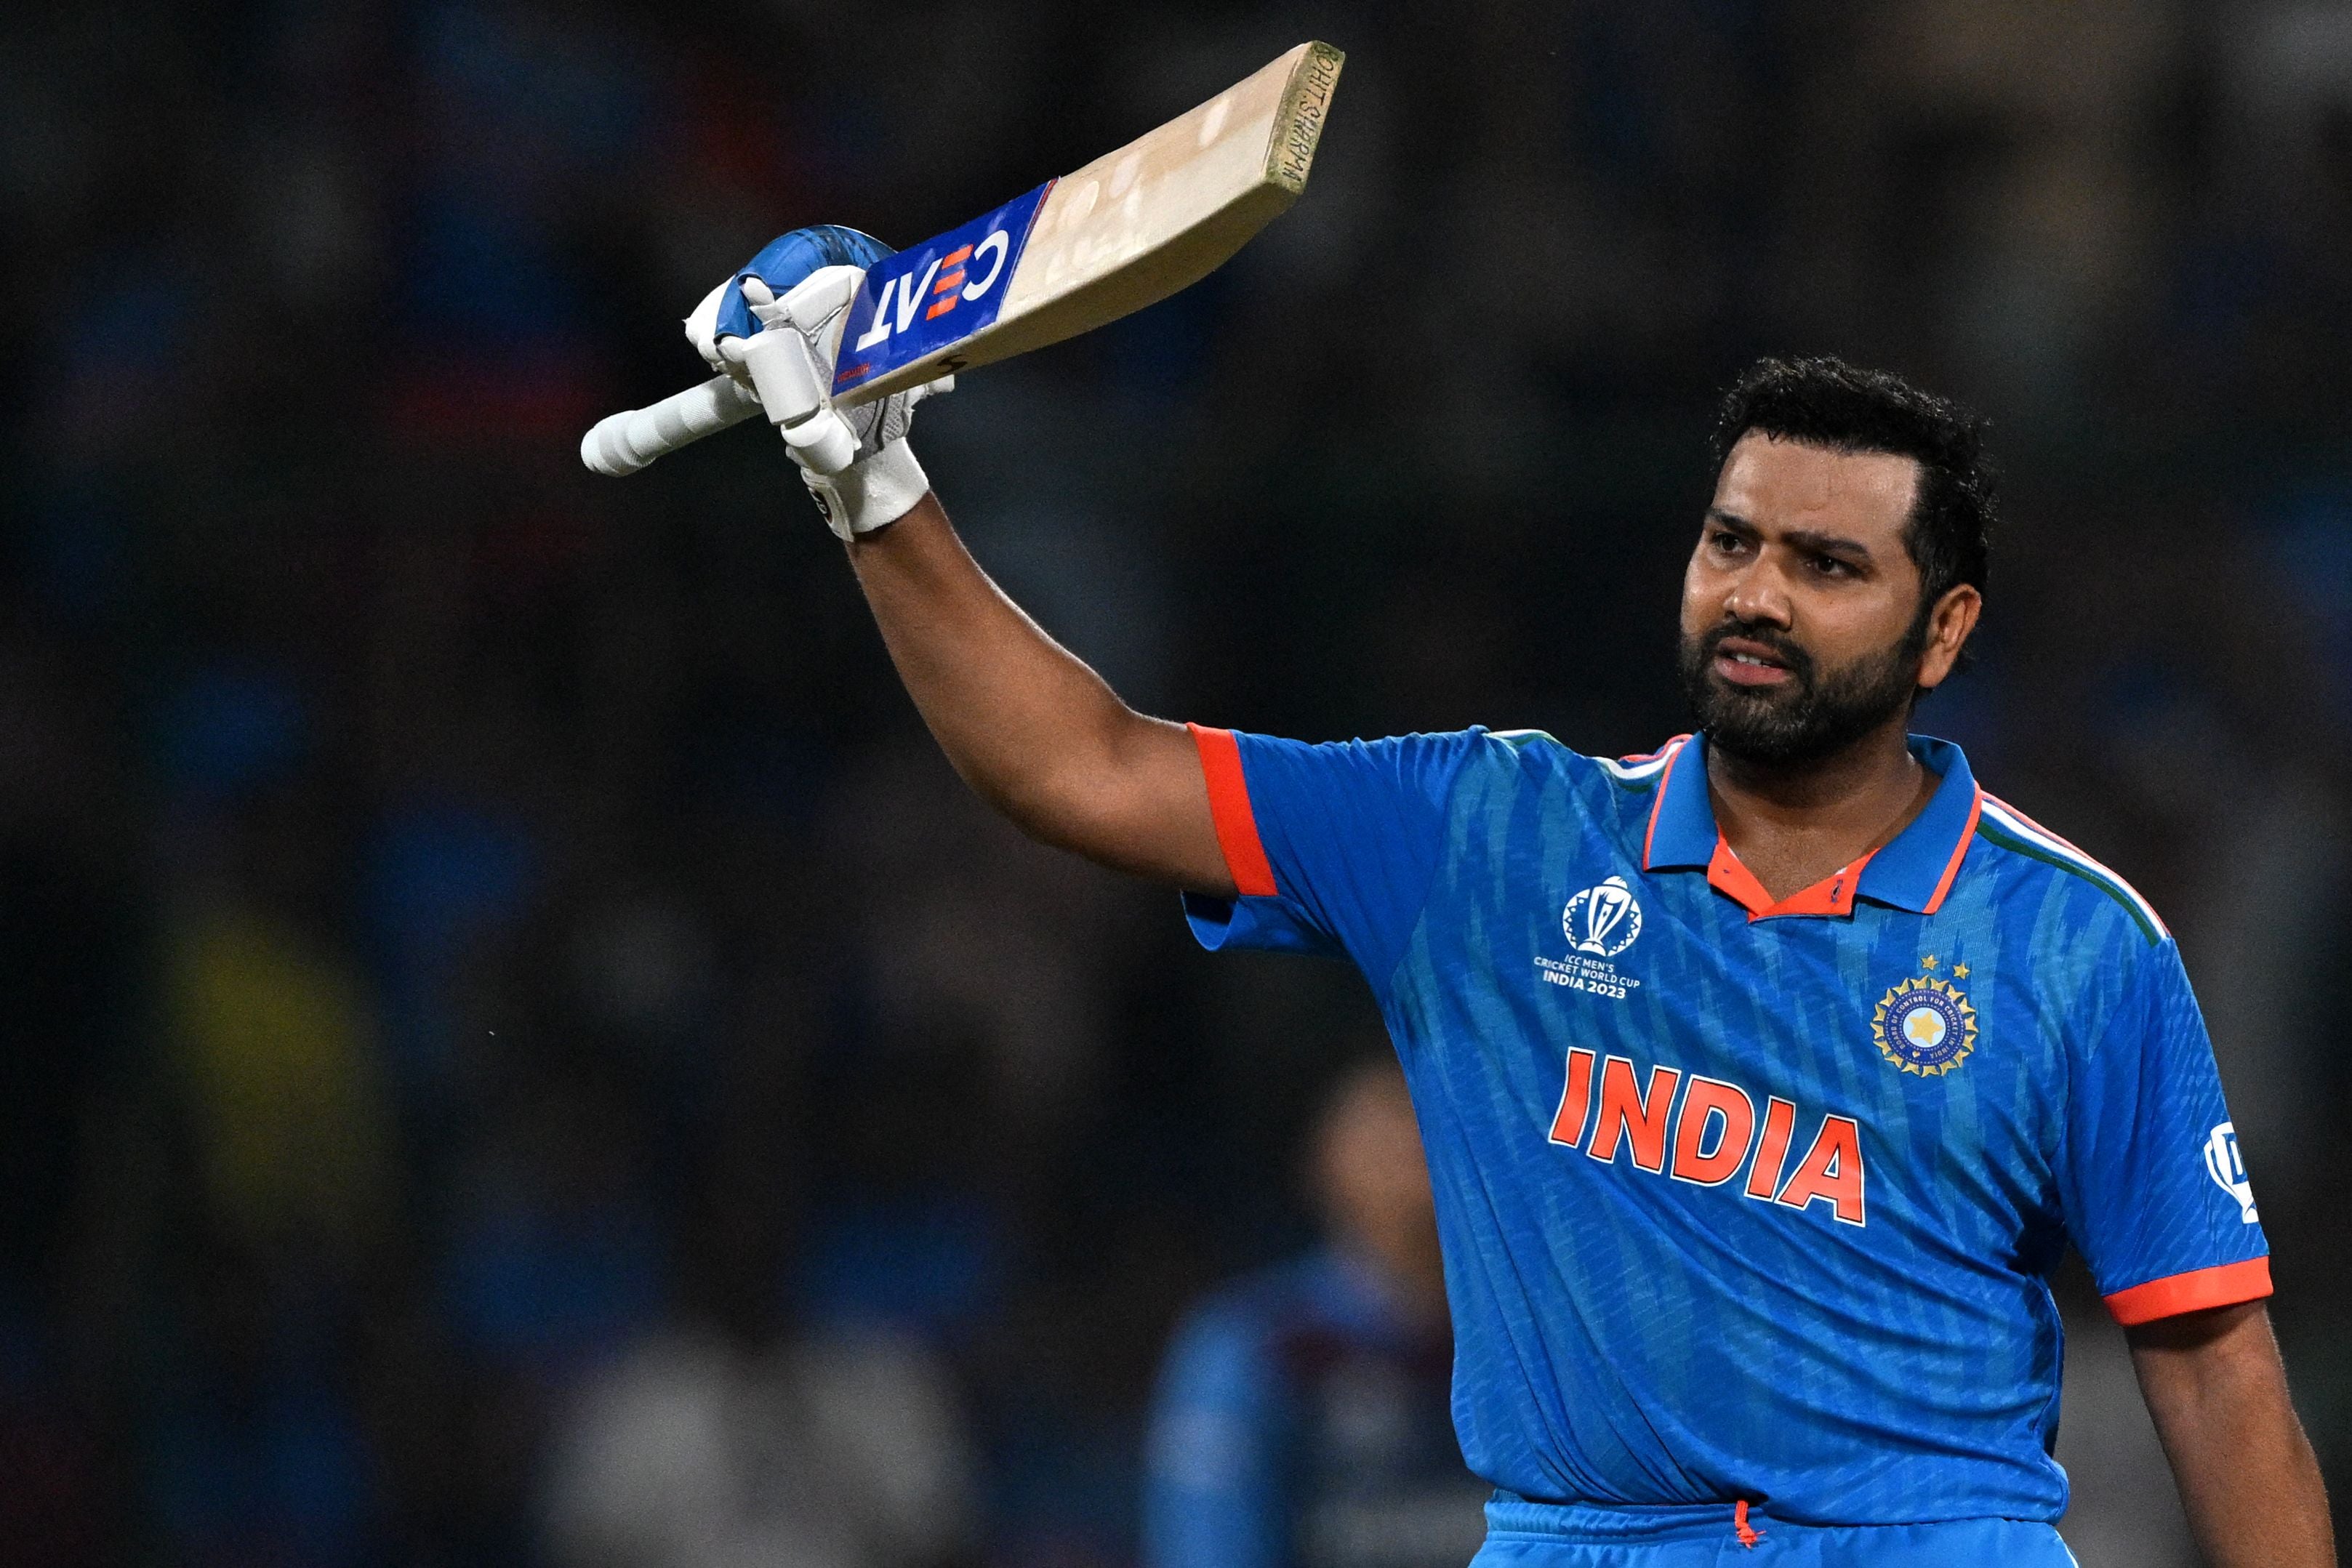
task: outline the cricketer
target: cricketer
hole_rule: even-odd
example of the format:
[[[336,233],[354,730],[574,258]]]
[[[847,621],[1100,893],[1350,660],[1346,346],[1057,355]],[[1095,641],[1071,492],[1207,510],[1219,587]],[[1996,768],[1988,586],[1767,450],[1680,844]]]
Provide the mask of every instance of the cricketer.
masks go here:
[[[2267,1320],[2269,1253],[2198,1003],[2167,926],[2125,880],[1985,789],[1958,746],[1909,732],[1915,705],[1954,674],[1983,608],[1995,496],[1979,421],[1892,374],[1806,359],[1755,364],[1727,394],[1714,438],[1719,469],[1682,581],[1678,668],[1696,728],[1645,758],[1592,758],[1538,731],[1469,731],[1318,746],[1138,714],[999,591],[961,546],[905,438],[919,389],[843,412],[858,440],[854,462],[827,474],[791,449],[857,576],[904,685],[961,778],[1035,839],[1175,887],[1201,945],[1342,956],[1368,979],[1402,1064],[1430,1164],[1455,1346],[1452,1406],[1464,1458],[1494,1490],[1476,1568],[1904,1568],[2073,1563],[2057,1531],[2068,1480],[2053,1457],[2063,1354],[2048,1277],[2071,1242],[2123,1331],[2198,1543],[2216,1568],[2323,1568],[2336,1561],[2326,1500]],[[856,269],[766,277],[736,318],[746,330],[796,332],[829,374]]]

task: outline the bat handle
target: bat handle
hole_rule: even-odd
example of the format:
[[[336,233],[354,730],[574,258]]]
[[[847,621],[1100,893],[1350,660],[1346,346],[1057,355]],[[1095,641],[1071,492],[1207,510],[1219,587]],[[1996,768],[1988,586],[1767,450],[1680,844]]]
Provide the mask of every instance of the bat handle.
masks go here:
[[[761,409],[756,394],[723,373],[694,388],[677,393],[646,408],[614,413],[598,422],[583,438],[580,454],[586,467],[615,478],[634,474],[667,454],[742,421]]]

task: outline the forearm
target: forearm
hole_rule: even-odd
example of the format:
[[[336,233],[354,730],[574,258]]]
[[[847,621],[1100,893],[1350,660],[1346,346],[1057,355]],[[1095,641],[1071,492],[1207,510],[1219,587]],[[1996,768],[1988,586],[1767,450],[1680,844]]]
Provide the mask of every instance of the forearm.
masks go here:
[[[2291,1404],[2284,1372],[2263,1306],[2250,1303],[2149,1323],[2131,1331],[2132,1355],[2148,1406],[2179,1483],[2183,1506],[2198,1544],[2212,1568],[2333,1568],[2336,1561],[2325,1490],[2315,1457]]]
[[[1209,815],[1206,789],[1190,737],[1181,727],[1134,713],[1090,668],[1051,639],[990,580],[964,549],[934,497],[927,496],[900,520],[852,542],[850,557],[896,667],[927,724],[961,778],[1032,836],[1124,870],[1214,894],[1232,891]]]

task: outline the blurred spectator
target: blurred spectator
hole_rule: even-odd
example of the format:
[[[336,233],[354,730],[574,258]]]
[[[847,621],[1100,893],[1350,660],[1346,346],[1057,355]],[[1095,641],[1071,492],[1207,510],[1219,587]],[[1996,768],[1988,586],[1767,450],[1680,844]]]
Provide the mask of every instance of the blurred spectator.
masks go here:
[[[249,912],[227,906],[194,914],[173,929],[173,983],[168,996],[209,1192],[217,1214],[239,1234],[255,1239],[299,1237],[349,1250],[368,1224],[383,1216],[386,1148],[369,1026],[352,974],[330,955],[307,950],[301,935]]]
[[[1329,1237],[1324,1248],[1225,1287],[1194,1311],[1172,1345],[1155,1407],[1148,1458],[1144,1559],[1150,1568],[1455,1568],[1478,1549],[1486,1525],[1481,1506],[1491,1490],[1465,1469],[1452,1427],[1452,1345],[1426,1165],[1402,1073],[1385,1058],[1347,1071],[1328,1096],[1312,1134],[1311,1180]]]
[[[199,1228],[187,1239],[189,1291],[165,1313],[164,1350],[148,1394],[142,1460],[149,1476],[165,1558],[198,1568],[240,1568],[255,1564],[356,1565],[366,1562],[376,1502],[372,1451],[348,1386],[348,1346],[340,1342],[341,1303],[334,1285],[298,1255],[274,1254]]]
[[[571,1568],[925,1568],[955,1561],[973,1540],[974,1500],[969,1438],[943,1366],[918,1340],[880,1326],[806,1327],[794,1323],[782,1297],[797,1195],[748,1169],[721,1166],[700,1194],[686,1236],[683,1299],[673,1320],[637,1341],[584,1383],[557,1427],[546,1486],[546,1536],[553,1561]]]
[[[169,881],[159,912],[160,1024],[212,1222],[241,1246],[318,1250],[349,1266],[381,1229],[394,1209],[392,1134],[372,999],[336,917],[339,850],[309,713],[289,672],[268,664],[214,661],[194,671],[165,703],[156,727],[156,775],[171,793],[157,852]]]
[[[442,1305],[460,1349],[485,1367],[552,1392],[655,1320],[661,1299],[667,1247],[663,1225],[646,1191],[643,1110],[618,1086],[572,1066],[520,1061],[499,1114],[490,1119],[463,1165],[441,1267]]]

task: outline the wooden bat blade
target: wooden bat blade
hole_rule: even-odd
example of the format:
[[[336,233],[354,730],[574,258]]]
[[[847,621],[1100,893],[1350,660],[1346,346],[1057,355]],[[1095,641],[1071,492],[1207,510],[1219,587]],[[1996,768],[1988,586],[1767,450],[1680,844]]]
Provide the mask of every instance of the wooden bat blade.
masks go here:
[[[1193,283],[1227,259],[1303,193],[1344,56],[1328,44],[1302,44],[1215,98],[1074,172],[872,267],[849,314],[833,391],[837,403],[860,404],[935,378],[1046,346],[1134,312]]]

